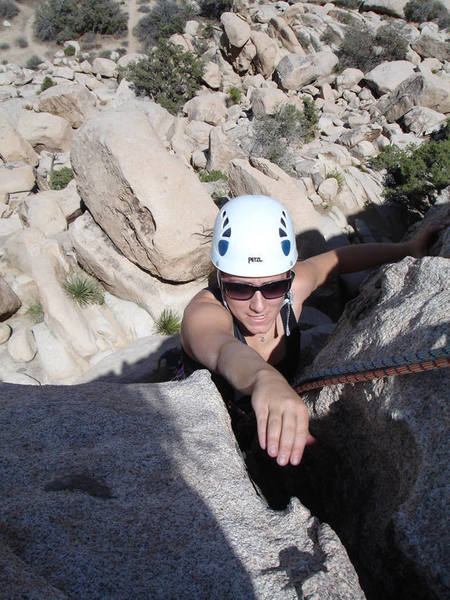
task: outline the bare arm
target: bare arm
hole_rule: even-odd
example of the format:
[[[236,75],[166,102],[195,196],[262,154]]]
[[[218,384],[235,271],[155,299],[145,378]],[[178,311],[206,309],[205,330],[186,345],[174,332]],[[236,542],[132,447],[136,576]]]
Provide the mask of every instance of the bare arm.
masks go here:
[[[234,337],[232,329],[232,318],[228,311],[216,301],[208,297],[208,292],[201,292],[187,307],[184,314],[182,326],[182,343],[186,352],[209,369],[223,376],[236,389],[244,394],[250,395],[257,421],[259,443],[263,449],[267,449],[269,456],[276,457],[280,466],[290,462],[295,465],[300,463],[305,444],[312,443],[313,439],[308,430],[308,413],[305,405],[283,376],[254,350]]]
[[[383,264],[396,262],[409,255],[419,259],[425,255],[436,233],[447,225],[432,223],[425,227],[412,239],[406,242],[398,243],[374,243],[345,246],[308,259],[297,264],[295,269],[299,279],[299,285],[303,286],[303,298],[307,297],[313,291],[328,280],[340,274],[355,272]]]

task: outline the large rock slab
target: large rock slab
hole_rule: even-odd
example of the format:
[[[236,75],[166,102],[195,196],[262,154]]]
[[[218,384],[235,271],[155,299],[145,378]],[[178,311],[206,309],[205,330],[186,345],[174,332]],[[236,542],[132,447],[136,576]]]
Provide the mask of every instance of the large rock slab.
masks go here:
[[[312,83],[322,76],[330,75],[338,62],[338,57],[329,50],[324,50],[319,52],[305,56],[301,56],[297,54],[289,54],[283,57],[277,66],[275,72],[276,77],[280,85],[287,90],[300,90],[305,86]]]
[[[362,5],[365,10],[368,10],[402,18],[404,17],[403,9],[409,0],[363,0]]]
[[[73,128],[78,128],[90,115],[93,111],[96,103],[95,96],[82,85],[74,84],[61,84],[52,87],[41,93],[39,97],[39,107],[40,111],[50,113],[62,117],[68,121]]]
[[[162,282],[155,278],[150,276],[120,253],[106,234],[95,222],[90,213],[86,212],[72,223],[69,229],[70,239],[79,262],[85,270],[93,274],[103,284],[106,289],[116,296],[124,300],[132,301],[148,311],[155,322],[165,308],[181,314],[192,297],[205,286],[205,282],[201,280],[182,284],[174,285]]]
[[[394,61],[381,63],[364,75],[364,78],[370,88],[374,90],[377,95],[380,95],[391,92],[406,79],[410,77],[413,74],[415,67],[411,62],[404,60],[397,61]]]
[[[414,106],[420,106],[430,108],[438,112],[445,113],[450,112],[450,82],[446,79],[442,78],[430,73],[423,73],[419,75],[414,75],[405,80],[393,91],[380,99],[377,103],[376,107],[386,118],[389,122],[393,122],[399,119]]]
[[[293,600],[300,596],[330,600],[364,600],[355,572],[339,540],[327,524],[321,524],[296,500],[284,512],[277,513],[268,509],[251,484],[234,440],[225,406],[206,372],[198,372],[182,383],[119,385],[114,382],[65,387],[49,386],[37,387],[0,384],[0,457],[5,466],[0,483],[2,509],[0,542],[4,589],[8,589],[9,598],[44,597],[51,599],[86,598],[183,598]]]
[[[95,219],[120,251],[133,263],[164,280],[186,282],[199,278],[209,270],[209,260],[206,246],[202,245],[201,235],[205,229],[212,227],[217,210],[211,199],[202,186],[194,172],[185,167],[182,162],[167,151],[144,113],[134,110],[109,110],[91,117],[77,132],[71,151],[71,162],[76,175],[80,195]]]
[[[411,597],[447,599],[449,582],[445,542],[448,526],[448,486],[450,457],[447,443],[449,418],[448,395],[450,372],[445,369],[390,377],[359,384],[331,386],[309,396],[315,411],[312,428],[321,445],[310,465],[305,465],[311,477],[297,481],[299,497],[336,529],[352,555],[379,580],[373,597],[392,598],[392,582]],[[450,293],[448,287],[450,264],[448,258],[428,257],[421,260],[405,259],[397,264],[384,267],[366,283],[360,296],[348,305],[329,342],[315,360],[312,371],[364,362],[377,361],[438,349],[448,344],[448,324],[450,317]],[[329,504],[330,493],[336,501],[335,509]],[[315,489],[317,495],[314,500],[307,489]],[[450,240],[447,230],[447,249]]]
[[[72,129],[70,123],[64,118],[46,112],[37,113],[28,110],[24,110],[21,115],[19,120],[17,129],[18,133],[34,147],[42,147],[51,151],[65,151],[69,150],[72,140]]]
[[[5,320],[15,313],[21,307],[21,302],[19,298],[11,288],[3,277],[0,276],[0,321]]]
[[[23,138],[12,126],[5,111],[0,110],[0,155],[5,162],[9,162],[22,161],[36,167],[39,160],[38,156],[34,151],[30,143]]]

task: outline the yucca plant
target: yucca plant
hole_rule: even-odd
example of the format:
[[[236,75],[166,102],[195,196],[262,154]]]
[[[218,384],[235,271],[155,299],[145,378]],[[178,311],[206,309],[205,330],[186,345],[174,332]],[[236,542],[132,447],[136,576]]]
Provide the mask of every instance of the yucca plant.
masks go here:
[[[44,317],[44,312],[41,304],[39,300],[36,301],[28,307],[25,314],[35,323],[38,323],[43,321]]]
[[[155,323],[157,333],[170,336],[179,333],[181,325],[181,321],[178,314],[169,309],[164,309],[163,311]]]
[[[67,277],[62,286],[65,291],[79,306],[83,307],[89,304],[104,304],[104,291],[99,282],[85,273],[81,272],[74,272]]]

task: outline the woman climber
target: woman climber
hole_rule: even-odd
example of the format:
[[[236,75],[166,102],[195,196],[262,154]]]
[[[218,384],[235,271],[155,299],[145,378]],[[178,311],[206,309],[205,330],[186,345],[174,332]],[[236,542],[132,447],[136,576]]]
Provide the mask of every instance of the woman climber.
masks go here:
[[[340,274],[354,272],[385,263],[398,261],[408,255],[418,258],[425,254],[432,235],[441,227],[435,225],[425,228],[412,240],[402,243],[379,243],[345,246],[299,262],[292,223],[286,209],[277,201],[263,195],[235,197],[224,205],[217,216],[213,233],[211,259],[217,271],[217,287],[202,290],[191,300],[184,313],[181,332],[185,375],[204,367],[213,373],[213,378],[222,394],[231,392],[235,401],[248,395],[255,414],[259,444],[280,466],[300,464],[305,446],[315,442],[308,429],[308,411],[303,401],[290,385],[300,361],[300,338],[298,324],[303,304],[312,292],[328,280]]]

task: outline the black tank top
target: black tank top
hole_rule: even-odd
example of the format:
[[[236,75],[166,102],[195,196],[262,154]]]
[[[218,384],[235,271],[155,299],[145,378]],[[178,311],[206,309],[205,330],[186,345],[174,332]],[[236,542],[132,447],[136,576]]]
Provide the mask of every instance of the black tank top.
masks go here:
[[[280,314],[286,336],[286,356],[277,364],[273,366],[286,378],[289,383],[293,383],[295,376],[298,371],[300,359],[300,330],[293,311],[288,303],[281,307]],[[213,373],[211,375],[213,381],[224,399],[228,401],[233,401],[238,404],[244,396],[236,390],[220,375]],[[184,376],[187,377],[197,370],[206,368],[203,364],[191,358],[182,347],[182,355]],[[237,320],[233,317],[233,329],[235,338],[246,345],[246,341],[239,328]],[[219,288],[208,288],[211,293],[222,303],[221,294]]]

